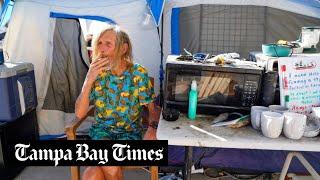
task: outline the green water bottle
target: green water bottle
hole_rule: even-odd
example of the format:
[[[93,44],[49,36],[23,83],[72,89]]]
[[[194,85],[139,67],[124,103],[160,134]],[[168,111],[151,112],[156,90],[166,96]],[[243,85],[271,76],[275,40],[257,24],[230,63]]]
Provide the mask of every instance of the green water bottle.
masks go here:
[[[189,100],[188,117],[189,119],[194,120],[196,116],[197,102],[197,98],[198,94],[197,89],[197,84],[195,80],[193,80],[191,84],[191,88],[189,94]]]

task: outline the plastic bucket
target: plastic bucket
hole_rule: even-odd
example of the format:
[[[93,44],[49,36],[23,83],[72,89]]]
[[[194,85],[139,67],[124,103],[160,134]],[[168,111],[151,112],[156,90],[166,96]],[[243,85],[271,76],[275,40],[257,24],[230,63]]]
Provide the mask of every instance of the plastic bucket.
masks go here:
[[[262,47],[262,51],[264,55],[275,57],[285,57],[289,56],[289,55],[292,51],[292,49],[290,47],[286,46],[284,46],[276,44],[263,44]]]

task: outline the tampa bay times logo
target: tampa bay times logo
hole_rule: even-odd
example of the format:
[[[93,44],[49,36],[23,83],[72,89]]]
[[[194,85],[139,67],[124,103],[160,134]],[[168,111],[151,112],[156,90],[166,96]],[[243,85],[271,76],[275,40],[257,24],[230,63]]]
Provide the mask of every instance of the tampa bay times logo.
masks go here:
[[[56,166],[61,165],[149,165],[167,165],[168,158],[167,153],[167,148],[168,146],[167,141],[142,141],[123,141],[38,141],[31,143],[17,143],[14,147],[14,156],[18,163],[21,163],[25,165],[52,165]]]

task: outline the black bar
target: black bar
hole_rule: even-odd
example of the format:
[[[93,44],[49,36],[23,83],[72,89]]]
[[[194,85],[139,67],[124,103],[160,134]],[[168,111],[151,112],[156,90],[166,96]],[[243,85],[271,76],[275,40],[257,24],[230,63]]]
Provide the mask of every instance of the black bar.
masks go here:
[[[187,180],[191,180],[191,173],[192,161],[193,147],[191,146],[185,146],[185,160],[186,164],[185,162],[184,174],[184,178]]]

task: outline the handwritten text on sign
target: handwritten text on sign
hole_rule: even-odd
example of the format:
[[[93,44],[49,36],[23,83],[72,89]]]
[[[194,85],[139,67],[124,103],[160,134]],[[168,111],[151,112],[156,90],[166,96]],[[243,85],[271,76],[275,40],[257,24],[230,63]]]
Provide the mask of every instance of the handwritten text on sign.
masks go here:
[[[281,102],[281,105],[288,107],[290,111],[299,112],[299,113],[308,114],[311,112],[311,108],[316,106],[320,106],[320,57],[290,57],[286,58],[280,58],[278,62],[279,70]]]

